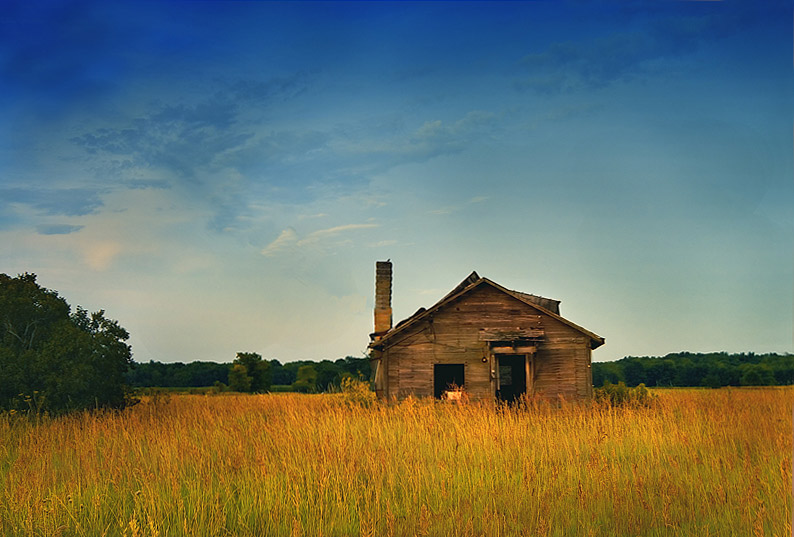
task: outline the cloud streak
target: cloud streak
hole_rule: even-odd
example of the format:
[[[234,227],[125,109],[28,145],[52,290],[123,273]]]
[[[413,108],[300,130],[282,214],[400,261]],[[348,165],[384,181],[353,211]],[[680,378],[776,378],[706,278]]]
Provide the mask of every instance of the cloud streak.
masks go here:
[[[456,205],[445,206],[435,209],[429,211],[429,214],[441,216],[444,215],[448,215],[465,209],[474,204],[482,203],[488,200],[489,196],[475,196],[464,203]]]
[[[37,233],[44,235],[66,235],[77,232],[86,227],[82,225],[56,224],[49,224],[47,225],[40,225],[36,227]]]
[[[347,224],[319,230],[310,233],[301,239],[295,230],[291,227],[284,229],[276,239],[265,247],[261,252],[265,257],[272,257],[293,249],[299,249],[320,244],[332,238],[351,231],[370,229],[379,227],[379,224],[371,223],[363,224]]]
[[[261,254],[268,257],[272,257],[284,251],[293,246],[297,243],[298,239],[296,231],[291,227],[283,230],[278,237],[261,251]]]
[[[378,224],[371,223],[367,224],[354,224],[342,225],[313,232],[303,239],[299,240],[297,243],[298,246],[303,246],[319,242],[328,238],[333,237],[348,231],[375,228],[380,226]]]
[[[100,195],[102,190],[83,188],[46,189],[36,188],[16,188],[0,188],[0,209],[3,213],[10,214],[17,212],[16,206],[29,207],[41,215],[50,216],[83,216],[97,212],[103,205]],[[8,221],[14,221],[10,217]]]

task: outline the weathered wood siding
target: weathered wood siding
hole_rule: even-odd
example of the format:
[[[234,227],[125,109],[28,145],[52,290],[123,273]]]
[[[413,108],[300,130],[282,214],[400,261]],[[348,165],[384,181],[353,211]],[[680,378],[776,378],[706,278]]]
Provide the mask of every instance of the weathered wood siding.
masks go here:
[[[589,338],[567,325],[545,314],[543,318],[544,337],[538,345],[538,349],[535,359],[536,366],[535,379],[535,393],[545,397],[556,397],[561,396],[567,399],[589,397],[592,393],[590,366],[591,351]]]
[[[487,342],[481,338],[481,330],[542,330],[544,335],[538,344],[534,359],[534,393],[546,397],[578,398],[590,396],[592,392],[590,366],[590,340],[580,332],[533,307],[488,285],[482,285],[450,303],[396,337],[383,351],[385,365],[387,369],[386,397],[403,397],[409,394],[420,396],[434,396],[434,364],[464,364],[465,388],[473,398],[489,398],[494,396],[494,385],[491,378],[492,357]]]

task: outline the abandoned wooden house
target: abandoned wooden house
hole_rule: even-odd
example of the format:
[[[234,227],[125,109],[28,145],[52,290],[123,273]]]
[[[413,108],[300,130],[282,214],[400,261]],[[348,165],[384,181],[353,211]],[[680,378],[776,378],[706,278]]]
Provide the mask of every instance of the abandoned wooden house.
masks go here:
[[[591,351],[604,343],[605,339],[559,316],[560,301],[510,290],[474,272],[428,310],[423,308],[393,327],[391,301],[392,263],[376,262],[375,328],[369,345],[370,355],[375,372],[376,392],[382,398],[400,398],[408,395],[446,397],[461,389],[473,399],[496,397],[505,400],[513,400],[524,395],[552,398],[578,399],[592,397]]]

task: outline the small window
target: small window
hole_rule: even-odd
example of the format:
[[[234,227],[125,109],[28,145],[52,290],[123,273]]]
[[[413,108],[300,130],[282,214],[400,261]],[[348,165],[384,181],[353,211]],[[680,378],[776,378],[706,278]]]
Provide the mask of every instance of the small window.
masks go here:
[[[465,386],[464,371],[464,364],[434,364],[434,397],[441,398],[444,392],[457,388],[461,388]]]

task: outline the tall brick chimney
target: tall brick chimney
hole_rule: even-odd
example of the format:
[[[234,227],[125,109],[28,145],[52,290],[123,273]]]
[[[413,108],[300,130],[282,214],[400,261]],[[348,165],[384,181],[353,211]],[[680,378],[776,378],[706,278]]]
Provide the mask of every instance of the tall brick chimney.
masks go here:
[[[374,338],[378,339],[392,327],[391,286],[392,288],[392,263],[390,261],[376,261],[375,301],[374,316]]]

